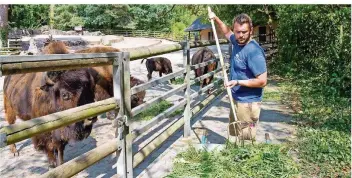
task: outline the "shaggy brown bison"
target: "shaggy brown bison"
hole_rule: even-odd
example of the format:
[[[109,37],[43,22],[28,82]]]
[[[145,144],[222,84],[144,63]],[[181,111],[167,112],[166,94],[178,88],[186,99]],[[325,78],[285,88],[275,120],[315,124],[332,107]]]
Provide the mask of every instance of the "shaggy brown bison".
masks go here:
[[[193,65],[205,62],[216,58],[214,54],[209,48],[205,47],[204,47],[200,49],[192,56],[191,63]],[[214,71],[217,67],[218,63],[216,62],[215,62],[203,67],[199,68],[194,70],[196,78],[197,77],[201,76],[209,72]],[[200,86],[202,89],[202,87],[207,85],[210,84],[213,78],[213,76],[209,77],[200,82]],[[208,92],[209,94],[209,89]]]
[[[94,102],[94,88],[95,84],[91,72],[87,69],[80,70],[58,71],[32,73],[12,75],[6,76],[4,82],[4,96],[5,118],[9,124],[15,124],[16,116],[25,121],[42,116]],[[46,152],[50,166],[54,167],[63,163],[63,157],[65,145],[69,142],[74,141],[78,141],[88,137],[92,129],[92,125],[96,121],[96,117],[92,117],[55,130],[34,136],[32,140],[35,148]],[[17,152],[15,144],[10,145],[11,152],[15,154]],[[56,45],[61,46],[60,42],[54,42],[47,46]]]
[[[167,74],[169,74],[173,72],[172,67],[170,60],[164,57],[153,57],[155,58],[150,58],[146,59],[146,67],[148,71],[147,78],[148,76],[148,80],[151,80],[152,76],[152,72],[155,71],[159,71],[159,76],[162,77],[162,73]],[[176,80],[174,78],[170,80],[172,81]],[[144,59],[141,62],[142,64],[145,59]]]
[[[94,75],[94,79],[96,84],[95,89],[95,97],[96,101],[98,101],[106,99],[113,97],[113,80],[112,76],[113,72],[112,70],[112,66],[104,66],[102,67],[92,67],[92,68],[96,73],[96,75]],[[116,52],[120,52],[120,50],[115,48],[109,47],[94,47],[90,48],[76,51],[75,53],[97,53]],[[144,99],[146,93],[144,90],[133,95],[131,95],[131,107],[133,108],[143,103],[143,99]],[[131,87],[144,83],[144,82],[138,79],[131,76],[130,79],[130,87]],[[114,119],[114,118],[116,114],[112,111],[108,113],[107,114],[108,119]]]

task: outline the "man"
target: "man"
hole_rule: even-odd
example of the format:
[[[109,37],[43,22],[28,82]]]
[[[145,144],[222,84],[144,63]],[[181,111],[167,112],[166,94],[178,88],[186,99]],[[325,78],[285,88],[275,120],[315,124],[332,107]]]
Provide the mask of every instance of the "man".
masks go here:
[[[209,16],[209,18],[214,20],[226,37],[233,44],[232,53],[230,59],[230,75],[228,83],[224,83],[225,87],[230,87],[232,92],[233,99],[234,99],[236,115],[239,121],[242,121],[235,131],[234,123],[229,125],[229,134],[232,136],[238,136],[242,139],[248,140],[251,139],[255,140],[257,125],[259,120],[260,110],[260,104],[262,100],[263,89],[267,82],[267,71],[266,67],[265,54],[263,50],[257,42],[251,38],[253,28],[251,18],[246,14],[241,14],[235,17],[233,21],[233,33],[212,11]],[[232,111],[231,110],[229,121],[230,123],[234,122]]]

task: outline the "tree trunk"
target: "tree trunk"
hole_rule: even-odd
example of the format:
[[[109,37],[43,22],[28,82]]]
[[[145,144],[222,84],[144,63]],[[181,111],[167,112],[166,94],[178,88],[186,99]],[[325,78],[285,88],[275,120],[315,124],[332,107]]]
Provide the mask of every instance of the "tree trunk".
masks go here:
[[[0,47],[1,49],[5,45],[7,41],[8,29],[8,5],[2,4],[0,4]]]
[[[53,29],[54,21],[54,10],[55,4],[51,4],[50,7],[50,11],[49,15],[50,19],[50,29]]]

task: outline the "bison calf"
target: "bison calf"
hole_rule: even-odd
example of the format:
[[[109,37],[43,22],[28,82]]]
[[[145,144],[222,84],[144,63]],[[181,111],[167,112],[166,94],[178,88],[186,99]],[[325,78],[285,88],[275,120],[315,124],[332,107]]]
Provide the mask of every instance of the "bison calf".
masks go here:
[[[173,73],[172,66],[170,60],[164,57],[153,57],[155,58],[150,58],[146,59],[146,67],[148,71],[147,78],[148,76],[148,80],[151,80],[152,76],[152,72],[155,71],[159,71],[159,76],[162,77],[162,73],[167,74]],[[171,81],[175,81],[174,77],[173,79],[172,77]],[[141,62],[142,64],[145,59],[144,59]]]
[[[208,61],[216,58],[214,54],[209,48],[205,47],[204,47],[200,49],[192,56],[191,63],[193,65],[194,65]],[[203,67],[201,67],[194,70],[195,74],[195,77],[199,77],[216,69],[218,64],[219,63],[215,62]],[[200,82],[200,86],[201,88],[211,83],[212,80],[214,75],[213,75],[209,77]],[[208,93],[210,93],[210,90],[208,90]]]

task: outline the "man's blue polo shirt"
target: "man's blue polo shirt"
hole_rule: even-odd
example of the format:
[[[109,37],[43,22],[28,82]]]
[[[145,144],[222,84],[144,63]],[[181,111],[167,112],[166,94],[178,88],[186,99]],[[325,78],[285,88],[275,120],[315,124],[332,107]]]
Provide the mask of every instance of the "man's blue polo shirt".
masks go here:
[[[250,42],[243,46],[239,46],[236,41],[233,33],[230,37],[230,40],[233,45],[232,53],[230,60],[230,75],[229,80],[244,80],[253,79],[257,76],[267,71],[264,50],[260,46],[255,40],[251,40]],[[232,88],[232,94],[234,99],[238,102],[244,103],[257,102],[262,101],[263,88],[251,88],[237,85]]]

